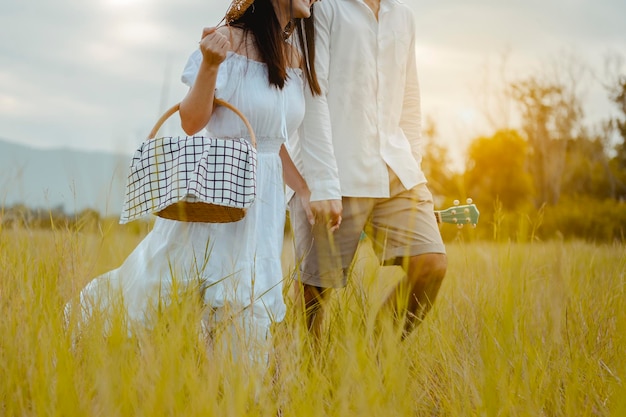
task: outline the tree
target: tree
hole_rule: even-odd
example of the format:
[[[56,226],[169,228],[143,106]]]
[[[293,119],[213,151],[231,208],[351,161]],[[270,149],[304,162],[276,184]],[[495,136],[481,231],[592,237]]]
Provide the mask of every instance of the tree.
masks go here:
[[[573,90],[560,83],[533,76],[525,80],[512,85],[513,94],[520,107],[522,118],[522,128],[529,145],[529,159],[528,168],[533,178],[536,191],[536,206],[540,206],[545,203],[556,204],[560,197],[562,180],[565,167],[567,146],[569,140],[576,137],[582,117],[582,108],[579,98]]]
[[[502,208],[509,210],[517,209],[525,205],[533,196],[533,180],[527,169],[528,143],[514,130],[500,130],[491,137],[480,137],[472,141],[468,150],[468,159],[465,174],[466,187],[474,198],[481,201],[494,201],[499,200],[502,204]]]
[[[626,199],[626,75],[618,75],[616,79],[615,85],[610,88],[610,98],[617,106],[620,114],[611,120],[611,125],[616,131],[622,140],[615,148],[615,155],[610,164],[612,173],[617,179],[617,192],[622,199]]]
[[[617,147],[618,153],[617,157],[623,168],[626,168],[626,75],[620,75],[618,78],[614,87],[611,92],[611,99],[617,106],[620,112],[620,115],[614,119],[615,127],[623,142]]]
[[[575,197],[589,196],[596,199],[615,198],[616,183],[615,178],[610,168],[608,155],[605,143],[608,132],[604,129],[594,136],[584,134],[577,138],[568,140],[567,145],[565,165],[561,187],[563,195]]]

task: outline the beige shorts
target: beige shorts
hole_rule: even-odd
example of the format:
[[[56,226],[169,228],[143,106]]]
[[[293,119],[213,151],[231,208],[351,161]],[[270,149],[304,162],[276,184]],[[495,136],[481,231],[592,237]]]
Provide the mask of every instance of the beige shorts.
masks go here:
[[[291,222],[295,240],[296,261],[300,272],[298,279],[305,284],[326,288],[340,288],[346,285],[348,272],[363,232],[372,240],[375,250],[381,261],[386,261],[428,253],[445,253],[445,249],[434,213],[434,207],[431,193],[425,184],[421,184],[409,190],[405,189],[395,174],[390,171],[390,198],[376,198],[342,197],[343,209],[341,228],[333,233],[328,232],[325,225],[312,226],[308,223],[299,199],[293,197],[289,203]]]

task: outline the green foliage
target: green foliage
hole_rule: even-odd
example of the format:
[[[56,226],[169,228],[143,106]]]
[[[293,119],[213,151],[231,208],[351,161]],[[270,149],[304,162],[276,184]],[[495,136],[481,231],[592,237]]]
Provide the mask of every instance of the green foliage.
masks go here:
[[[500,130],[490,138],[477,138],[471,144],[468,151],[466,171],[464,175],[467,190],[481,211],[481,220],[473,238],[501,241],[527,241],[558,238],[598,241],[623,241],[626,228],[626,121],[626,76],[617,76],[608,90],[620,113],[612,119],[603,121],[597,126],[585,126],[581,102],[576,82],[564,83],[566,71],[554,78],[538,74],[510,84],[511,97],[515,100],[521,112],[520,134],[513,130]],[[622,139],[615,147],[615,132]],[[450,232],[442,232],[448,239]]]
[[[615,180],[609,164],[609,159],[606,153],[606,149],[600,139],[591,139],[584,137],[568,141],[565,168],[563,174],[561,195],[570,197],[585,196],[598,199],[615,198]]]
[[[626,242],[626,203],[611,199],[598,200],[587,196],[577,197],[566,196],[556,205],[545,205],[537,210],[531,207],[524,210],[505,210],[497,199],[493,202],[474,201],[481,212],[479,223],[477,229],[455,231],[445,225],[441,227],[442,234],[448,242],[458,238],[465,240],[490,240],[498,242],[530,242],[538,240],[550,241],[555,239],[576,240],[584,240],[592,242]]]
[[[617,156],[609,160],[609,167],[612,176],[615,180],[615,197],[622,200],[626,200],[626,167],[622,166]],[[626,153],[626,146],[625,151]]]
[[[615,84],[610,91],[610,97],[620,111],[620,115],[614,119],[615,125],[619,134],[623,140],[621,144],[618,147],[618,153],[617,158],[623,168],[626,169],[626,74],[618,77]]]
[[[626,241],[626,203],[609,199],[603,200],[598,200],[588,197],[566,198],[559,205],[546,208],[543,225],[541,229],[541,237],[550,238],[558,235],[567,238],[583,238],[591,241],[608,242],[615,240],[622,242]]]
[[[618,116],[614,117],[610,122],[612,127],[615,129],[622,141],[615,146],[615,155],[610,162],[610,168],[613,176],[616,180],[617,194],[622,198],[626,198],[626,75],[618,76],[615,85],[610,88],[610,98],[616,105],[620,112]]]

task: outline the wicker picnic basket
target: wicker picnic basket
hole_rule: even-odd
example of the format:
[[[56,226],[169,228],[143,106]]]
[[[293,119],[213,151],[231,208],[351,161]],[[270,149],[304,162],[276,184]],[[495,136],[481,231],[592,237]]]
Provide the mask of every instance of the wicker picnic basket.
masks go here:
[[[120,222],[125,223],[147,214],[152,214],[168,219],[189,222],[224,223],[241,220],[256,197],[256,138],[250,123],[240,110],[226,101],[215,99],[214,105],[226,107],[238,115],[245,125],[249,133],[249,142],[244,139],[224,139],[199,136],[187,137],[166,137],[156,138],[157,133],[166,120],[179,110],[180,103],[173,106],[164,113],[155,124],[148,137],[137,151],[131,165],[131,171],[128,177],[124,207]]]

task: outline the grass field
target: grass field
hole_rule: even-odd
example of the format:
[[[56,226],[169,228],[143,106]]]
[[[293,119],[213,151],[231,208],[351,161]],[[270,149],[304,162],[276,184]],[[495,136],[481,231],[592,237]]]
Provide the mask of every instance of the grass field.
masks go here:
[[[318,348],[311,347],[299,322],[291,316],[275,329],[271,366],[234,358],[225,350],[208,348],[196,334],[200,307],[192,303],[172,306],[150,330],[127,337],[121,314],[107,339],[102,336],[102,319],[88,324],[77,342],[64,329],[62,307],[91,277],[118,266],[143,236],[117,231],[89,232],[0,230],[0,416],[510,416],[626,416],[626,247],[622,245],[594,245],[581,242],[514,243],[456,242],[448,245],[449,270],[432,313],[408,339],[400,343],[390,327],[383,330],[383,338],[373,338],[371,330],[376,311],[390,285],[402,275],[397,267],[380,268],[366,245],[361,248],[351,284],[332,298],[324,332]]]

